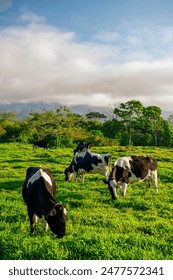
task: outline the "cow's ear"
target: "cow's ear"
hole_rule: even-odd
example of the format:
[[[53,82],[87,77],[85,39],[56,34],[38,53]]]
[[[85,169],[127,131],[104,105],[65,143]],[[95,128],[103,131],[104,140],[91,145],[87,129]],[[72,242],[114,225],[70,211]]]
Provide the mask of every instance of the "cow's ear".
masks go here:
[[[102,179],[102,181],[106,184],[108,184],[108,180],[106,179]]]
[[[55,216],[57,213],[56,209],[52,209],[51,213],[50,211],[50,216]]]

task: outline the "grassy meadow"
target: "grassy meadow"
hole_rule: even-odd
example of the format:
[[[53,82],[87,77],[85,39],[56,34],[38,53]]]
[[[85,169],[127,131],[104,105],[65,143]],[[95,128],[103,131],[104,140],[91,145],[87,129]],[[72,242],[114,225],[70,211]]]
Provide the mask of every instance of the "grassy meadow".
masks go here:
[[[25,145],[17,143],[9,143],[5,144],[0,144],[1,158],[0,156],[0,259],[3,260],[49,260],[111,260],[115,259],[120,260],[164,260],[173,259],[173,149],[146,147],[93,147],[92,151],[102,153],[109,152],[112,156],[112,165],[117,157],[127,155],[147,155],[155,157],[158,161],[159,192],[157,196],[153,185],[148,189],[144,183],[137,183],[129,184],[126,197],[122,198],[119,190],[118,201],[113,201],[107,187],[102,181],[103,176],[99,175],[86,175],[85,183],[81,183],[79,179],[76,183],[72,180],[71,182],[65,182],[64,178],[64,170],[69,164],[73,155],[73,149],[69,148],[48,149],[48,150],[39,149],[33,150],[31,145]],[[21,193],[22,187],[25,177],[26,169],[31,166],[40,166],[48,168],[52,170],[57,186],[57,201],[66,205],[68,213],[67,225],[67,235],[62,239],[57,239],[50,230],[46,234],[42,228],[42,223],[38,224],[38,233],[32,236],[29,231],[29,220],[27,214],[26,206],[23,201]]]

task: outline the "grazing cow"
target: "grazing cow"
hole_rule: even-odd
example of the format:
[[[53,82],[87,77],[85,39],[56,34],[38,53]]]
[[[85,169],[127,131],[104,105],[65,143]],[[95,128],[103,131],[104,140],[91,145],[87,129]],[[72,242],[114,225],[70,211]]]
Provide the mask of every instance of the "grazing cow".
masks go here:
[[[111,159],[111,155],[109,154],[99,154],[87,152],[83,152],[79,153],[74,156],[72,161],[69,167],[65,169],[65,180],[68,181],[69,181],[73,173],[75,176],[75,181],[77,177],[78,176],[82,175],[82,182],[84,182],[84,174],[87,173],[93,173],[91,174],[99,173],[106,176],[107,179],[109,174],[109,170]]]
[[[49,145],[47,141],[43,139],[44,140],[34,141],[33,146],[33,148],[40,147],[46,149],[48,149]]]
[[[153,180],[156,191],[157,192],[158,192],[157,171],[157,163],[155,159],[147,156],[127,156],[117,159],[117,160],[114,165],[111,172],[108,180],[104,180],[103,179],[104,183],[108,184],[109,190],[112,196],[112,199],[117,199],[117,194],[116,190],[119,185],[121,188],[122,195],[125,196],[128,183],[131,182],[141,182],[145,180],[146,179],[151,179]]]
[[[24,200],[27,206],[28,214],[30,221],[31,233],[34,233],[36,228],[36,224],[38,220],[38,216],[40,219],[43,215],[45,218],[45,230],[49,226],[52,232],[59,238],[63,237],[65,234],[66,210],[65,205],[59,205],[55,199],[55,195],[56,187],[55,182],[50,170],[39,167],[31,167],[27,169],[26,178],[23,185],[22,194]]]
[[[74,156],[76,153],[85,152],[90,152],[90,147],[91,149],[90,143],[86,142],[81,142],[83,141],[79,142],[76,148],[75,150],[74,148]]]

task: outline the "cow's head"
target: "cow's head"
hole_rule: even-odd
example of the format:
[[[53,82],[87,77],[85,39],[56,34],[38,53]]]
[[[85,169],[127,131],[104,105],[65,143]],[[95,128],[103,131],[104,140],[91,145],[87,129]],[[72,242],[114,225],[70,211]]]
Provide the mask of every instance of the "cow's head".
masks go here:
[[[57,204],[49,213],[46,218],[48,223],[51,230],[58,238],[62,238],[66,233],[66,226],[67,213],[65,205],[61,205]]]
[[[104,183],[108,185],[108,188],[112,196],[113,201],[114,200],[117,199],[117,195],[116,188],[118,187],[118,183],[116,179],[116,169],[117,169],[115,165],[112,169],[111,173],[108,179],[109,180],[103,180]]]
[[[103,179],[103,182],[108,185],[108,188],[112,196],[113,201],[114,200],[117,199],[117,194],[116,189],[118,186],[118,185],[115,179],[111,178],[110,177],[107,181],[107,179]]]
[[[70,181],[71,177],[72,179],[73,174],[74,173],[70,171],[70,168],[66,168],[64,172],[65,176],[65,181]]]
[[[86,142],[79,142],[76,148],[75,150],[74,148],[74,155],[77,153],[83,152],[87,152],[88,151],[89,152],[91,147],[90,143]]]

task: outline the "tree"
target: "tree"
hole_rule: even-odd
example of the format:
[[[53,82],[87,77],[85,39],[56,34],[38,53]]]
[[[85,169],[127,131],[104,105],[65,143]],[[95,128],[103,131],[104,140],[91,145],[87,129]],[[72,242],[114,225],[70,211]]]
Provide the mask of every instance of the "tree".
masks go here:
[[[172,128],[173,128],[173,114],[171,114],[168,118],[168,122],[169,122]]]
[[[2,141],[16,141],[19,135],[21,128],[20,123],[21,125],[21,121],[18,120],[15,112],[3,112],[1,113],[0,114],[0,118],[1,134],[2,135],[1,137]]]
[[[114,112],[115,118],[124,124],[126,128],[128,136],[128,145],[131,145],[132,141],[133,123],[135,120],[141,116],[142,116],[143,110],[143,106],[141,102],[140,101],[132,100],[125,103],[120,103],[114,110]]]
[[[0,125],[0,136],[5,134],[6,132],[4,128],[3,128],[1,124]]]
[[[113,120],[109,120],[103,123],[102,129],[103,133],[104,136],[109,138],[110,139],[118,139],[116,140],[121,141],[122,136],[121,138],[122,133],[125,128],[123,123],[122,123],[116,119],[111,119]]]
[[[152,134],[154,138],[154,143],[156,147],[158,144],[158,138],[159,134],[162,130],[163,129],[162,122],[163,120],[161,116],[162,111],[161,110],[158,106],[149,106],[144,109],[144,116],[146,124],[147,131],[148,130],[149,130],[151,134]]]
[[[105,114],[98,112],[92,111],[94,112],[90,112],[86,114],[86,118],[89,119],[93,119],[94,120],[95,119],[102,120],[107,118]]]

